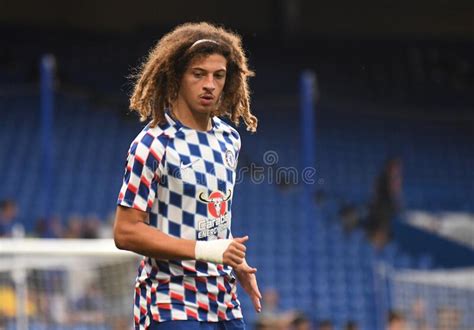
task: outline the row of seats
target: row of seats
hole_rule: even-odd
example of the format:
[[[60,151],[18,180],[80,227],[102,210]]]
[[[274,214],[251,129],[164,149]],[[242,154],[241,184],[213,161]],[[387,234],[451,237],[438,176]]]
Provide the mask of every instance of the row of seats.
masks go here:
[[[365,239],[364,233],[360,230],[347,234],[342,230],[337,213],[341,203],[329,200],[317,208],[311,196],[304,196],[302,185],[283,187],[267,182],[257,184],[247,175],[237,187],[233,205],[233,231],[235,236],[249,234],[249,262],[259,268],[259,278],[262,289],[274,287],[280,291],[282,308],[299,308],[316,320],[330,318],[340,324],[348,319],[356,319],[364,329],[376,329],[379,321],[375,305],[380,293],[376,285],[376,267],[379,262],[386,262],[398,268],[419,268],[430,269],[436,266],[429,256],[419,258],[407,254],[394,243],[381,252],[375,251]],[[87,100],[78,99],[73,101],[60,96],[56,105],[54,140],[55,152],[53,195],[53,212],[64,219],[75,213],[96,213],[103,217],[113,210],[129,143],[140,128],[140,124],[124,120],[109,113],[97,112]],[[0,169],[6,176],[0,191],[1,196],[11,196],[18,200],[28,228],[32,228],[34,219],[43,211],[41,198],[45,183],[42,179],[39,125],[20,119],[26,114],[38,121],[36,97],[18,100],[11,98],[1,100],[2,110],[8,106],[9,111],[1,111],[8,125],[3,124],[0,137],[5,148],[0,149]],[[366,132],[373,127],[346,126],[335,135],[327,128],[318,131],[316,166],[323,181],[318,181],[314,190],[326,190],[329,197],[351,198],[351,192],[362,201],[369,199],[371,181],[388,153],[373,154]],[[257,138],[242,133],[243,144],[242,157],[260,164],[265,151],[272,150],[277,152],[279,165],[296,165],[302,147],[297,143],[297,122],[295,116],[280,114],[278,121],[264,120],[270,115],[262,111],[261,120],[264,125]],[[398,148],[407,159],[405,165],[405,184],[407,193],[417,190],[417,173],[448,189],[439,195],[440,202],[458,188],[446,177],[440,177],[437,173],[457,172],[456,177],[469,179],[466,168],[471,162],[472,152],[464,154],[463,147],[457,148],[453,144],[466,145],[463,131],[444,142],[459,166],[454,167],[452,162],[428,162],[415,151],[423,148],[423,144],[415,142],[405,150]],[[423,206],[426,197],[435,195],[427,191],[425,196],[405,195],[407,207]],[[250,320],[256,316],[246,295],[241,294],[244,311]],[[322,116],[317,126],[338,125],[333,118]],[[436,171],[425,170],[415,165],[420,162],[439,167]],[[390,131],[393,145],[397,144],[396,124]],[[332,150],[331,144],[325,146],[324,141],[336,141],[338,152]],[[362,137],[358,144],[355,137],[359,132]],[[351,163],[351,157],[356,157],[358,164]],[[360,147],[363,152],[348,151]],[[363,119],[359,119],[358,125],[363,125]],[[380,144],[378,148],[382,149],[387,144]],[[285,132],[276,136],[273,132]],[[422,152],[423,157],[430,156]]]

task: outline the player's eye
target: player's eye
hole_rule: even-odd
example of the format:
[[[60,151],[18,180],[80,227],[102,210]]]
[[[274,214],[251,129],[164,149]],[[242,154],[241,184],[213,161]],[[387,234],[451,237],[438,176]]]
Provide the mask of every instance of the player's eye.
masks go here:
[[[204,76],[204,72],[200,71],[193,71],[193,73],[192,73],[195,78],[202,78]]]
[[[225,73],[217,73],[214,75],[216,79],[224,79],[225,77]]]

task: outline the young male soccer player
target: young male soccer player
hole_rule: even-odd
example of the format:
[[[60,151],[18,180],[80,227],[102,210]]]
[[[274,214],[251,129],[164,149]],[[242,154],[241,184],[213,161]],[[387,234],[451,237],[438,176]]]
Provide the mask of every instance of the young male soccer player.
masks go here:
[[[240,37],[221,28],[205,23],[181,25],[163,37],[152,50],[139,72],[129,106],[138,112],[143,120],[150,121],[130,145],[122,187],[119,194],[114,233],[114,237],[117,247],[144,255],[136,281],[134,315],[135,329],[245,329],[236,292],[236,278],[250,297],[257,312],[261,311],[260,296],[255,274],[256,269],[249,266],[245,259],[247,236],[234,238],[231,233],[231,206],[236,175],[236,167],[240,146],[240,137],[236,130],[218,117],[224,115],[237,125],[242,118],[250,132],[256,130],[257,118],[250,113],[247,79],[253,74],[247,67],[247,60],[242,49]]]

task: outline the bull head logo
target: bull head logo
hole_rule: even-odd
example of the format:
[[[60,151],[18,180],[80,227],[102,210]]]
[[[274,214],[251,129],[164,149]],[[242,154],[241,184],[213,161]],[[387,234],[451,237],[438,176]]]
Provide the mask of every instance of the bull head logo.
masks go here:
[[[231,196],[231,190],[229,189],[228,193],[225,197],[222,192],[218,191],[212,192],[207,198],[203,197],[205,193],[201,192],[199,195],[199,201],[206,203],[208,208],[208,212],[215,218],[225,215],[227,208],[227,202]]]

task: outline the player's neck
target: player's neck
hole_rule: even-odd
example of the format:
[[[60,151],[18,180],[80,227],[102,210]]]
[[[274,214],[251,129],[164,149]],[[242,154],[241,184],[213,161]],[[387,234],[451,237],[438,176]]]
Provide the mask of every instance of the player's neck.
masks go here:
[[[209,113],[201,113],[193,111],[186,106],[179,104],[181,102],[177,102],[171,106],[171,111],[173,116],[180,122],[185,126],[199,131],[207,131],[212,128],[211,117]]]

